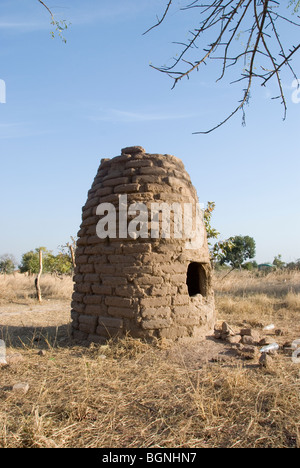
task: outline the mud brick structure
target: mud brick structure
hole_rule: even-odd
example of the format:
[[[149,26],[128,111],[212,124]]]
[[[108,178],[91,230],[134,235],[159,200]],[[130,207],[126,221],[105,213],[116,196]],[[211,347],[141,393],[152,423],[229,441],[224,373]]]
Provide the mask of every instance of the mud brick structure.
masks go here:
[[[149,154],[141,147],[137,146],[123,149],[121,155],[111,159],[103,159],[88,195],[82,214],[82,222],[78,237],[72,306],[72,334],[75,339],[103,343],[108,339],[127,335],[148,340],[155,338],[165,338],[173,340],[191,337],[200,337],[212,333],[215,321],[214,300],[211,284],[211,269],[206,234],[202,220],[201,242],[191,242],[193,230],[183,231],[182,224],[195,217],[187,208],[198,203],[197,194],[181,160],[171,155]],[[170,206],[170,223],[163,225],[162,212],[153,210],[158,207],[168,210]],[[107,229],[112,235],[102,234],[105,220]],[[177,206],[177,216],[172,210]],[[107,217],[111,206],[111,218]],[[140,212],[144,206],[143,217]],[[127,217],[124,225],[125,213]]]

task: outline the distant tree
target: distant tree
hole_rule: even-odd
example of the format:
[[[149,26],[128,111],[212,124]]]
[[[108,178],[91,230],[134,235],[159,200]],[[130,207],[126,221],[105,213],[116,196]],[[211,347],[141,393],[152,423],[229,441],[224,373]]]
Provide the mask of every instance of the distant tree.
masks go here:
[[[238,235],[240,236],[234,236],[229,239],[233,246],[229,249],[225,248],[225,253],[223,257],[220,261],[221,265],[227,263],[234,269],[241,268],[246,260],[254,258],[256,253],[256,246],[255,242],[253,238],[249,236],[244,236]]]
[[[47,247],[41,247],[40,248],[36,248],[36,249],[25,253],[22,257],[21,262],[19,266],[20,272],[23,273],[27,272],[33,274],[38,274],[39,270],[39,250],[41,249],[43,253],[43,263],[47,256],[51,253],[45,248]],[[44,271],[46,271],[46,269],[44,266]]]
[[[296,259],[295,265],[295,269],[300,270],[300,259],[298,259],[297,261]]]
[[[242,268],[249,271],[253,271],[253,270],[258,268],[258,265],[256,261],[250,261],[252,262],[248,261],[250,262],[246,262],[242,264]]]
[[[5,254],[0,257],[0,273],[3,274],[12,274],[15,270],[16,261],[13,255],[9,254]]]
[[[300,259],[296,260],[295,262],[291,262],[286,265],[286,269],[287,268],[290,270],[300,270]]]
[[[60,274],[58,275],[68,274],[72,273],[73,269],[73,266],[71,257],[69,253],[66,253],[60,252],[55,256],[51,254],[51,257],[49,258],[48,265],[48,272],[53,273]]]
[[[286,263],[282,261],[282,255],[280,254],[276,256],[275,257],[273,263],[274,267],[275,265],[276,267],[281,269],[282,268],[286,265]]]
[[[77,237],[70,236],[71,243],[70,241],[66,243],[66,244],[59,247],[60,254],[65,256],[69,258],[69,260],[72,264],[72,269],[74,270],[76,266],[75,261],[75,254],[77,246]]]
[[[67,274],[71,273],[72,269],[72,263],[70,255],[65,253],[61,252],[57,255],[55,255],[45,247],[41,247],[23,254],[20,266],[19,267],[21,273],[29,272],[32,274],[38,274],[39,270],[39,250],[41,249],[43,253],[43,273]]]

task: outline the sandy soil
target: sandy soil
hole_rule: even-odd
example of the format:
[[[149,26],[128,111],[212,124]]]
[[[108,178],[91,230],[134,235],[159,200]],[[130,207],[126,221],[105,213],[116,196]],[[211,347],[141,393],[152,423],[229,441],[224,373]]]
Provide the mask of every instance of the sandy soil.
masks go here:
[[[70,337],[70,301],[58,301],[48,300],[40,304],[34,303],[11,303],[0,306],[0,338],[4,339],[8,345],[15,347],[37,344],[41,347],[45,346],[49,343],[61,346],[72,346],[73,343]],[[211,337],[206,337],[206,339],[198,340],[189,340],[185,342],[171,344],[167,343],[159,351],[163,357],[190,369],[197,369],[206,363],[211,361],[228,362],[235,358],[230,346]]]
[[[33,303],[11,303],[4,305],[0,305],[0,338],[4,339],[7,343],[14,347],[28,345],[34,341],[48,341],[52,343],[58,340],[62,342],[69,340],[70,310],[70,301],[45,301],[41,304]]]

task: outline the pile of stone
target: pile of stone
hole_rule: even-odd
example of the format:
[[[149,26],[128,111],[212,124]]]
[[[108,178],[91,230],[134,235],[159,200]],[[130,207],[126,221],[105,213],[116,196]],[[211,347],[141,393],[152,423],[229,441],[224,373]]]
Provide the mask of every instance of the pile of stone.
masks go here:
[[[220,329],[215,329],[214,337],[224,341],[232,345],[232,346],[236,351],[238,355],[246,359],[254,359],[259,358],[259,362],[261,366],[265,367],[269,365],[272,359],[272,356],[276,355],[277,351],[271,349],[266,352],[259,352],[263,347],[277,343],[274,337],[268,334],[262,334],[262,330],[258,330],[253,328],[243,328],[238,331],[234,330],[227,322],[223,322]],[[279,336],[284,333],[279,329],[274,331],[275,335]]]

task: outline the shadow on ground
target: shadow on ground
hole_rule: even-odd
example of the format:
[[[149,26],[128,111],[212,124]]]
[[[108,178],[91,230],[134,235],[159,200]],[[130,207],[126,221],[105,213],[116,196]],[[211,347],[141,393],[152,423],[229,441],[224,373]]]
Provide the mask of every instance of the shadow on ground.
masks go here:
[[[215,340],[211,335],[204,339],[198,340],[191,339],[181,343],[179,342],[171,344],[167,349],[153,346],[153,351],[158,353],[162,359],[176,364],[190,370],[196,370],[210,362],[214,362],[226,366],[231,366],[236,360],[235,354],[228,344],[223,343],[219,340]],[[0,325],[0,338],[5,341],[7,348],[22,349],[31,348],[35,348],[39,350],[47,350],[50,348],[66,348],[71,349],[79,346],[85,348],[89,347],[91,343],[83,342],[78,342],[72,339],[71,334],[71,323],[58,326],[35,327],[25,326]]]
[[[7,346],[18,348],[30,347],[34,346],[40,349],[47,349],[50,347],[73,347],[75,344],[71,337],[71,324],[64,324],[66,325],[54,326],[38,327],[22,326],[0,325],[0,339],[4,340]]]

